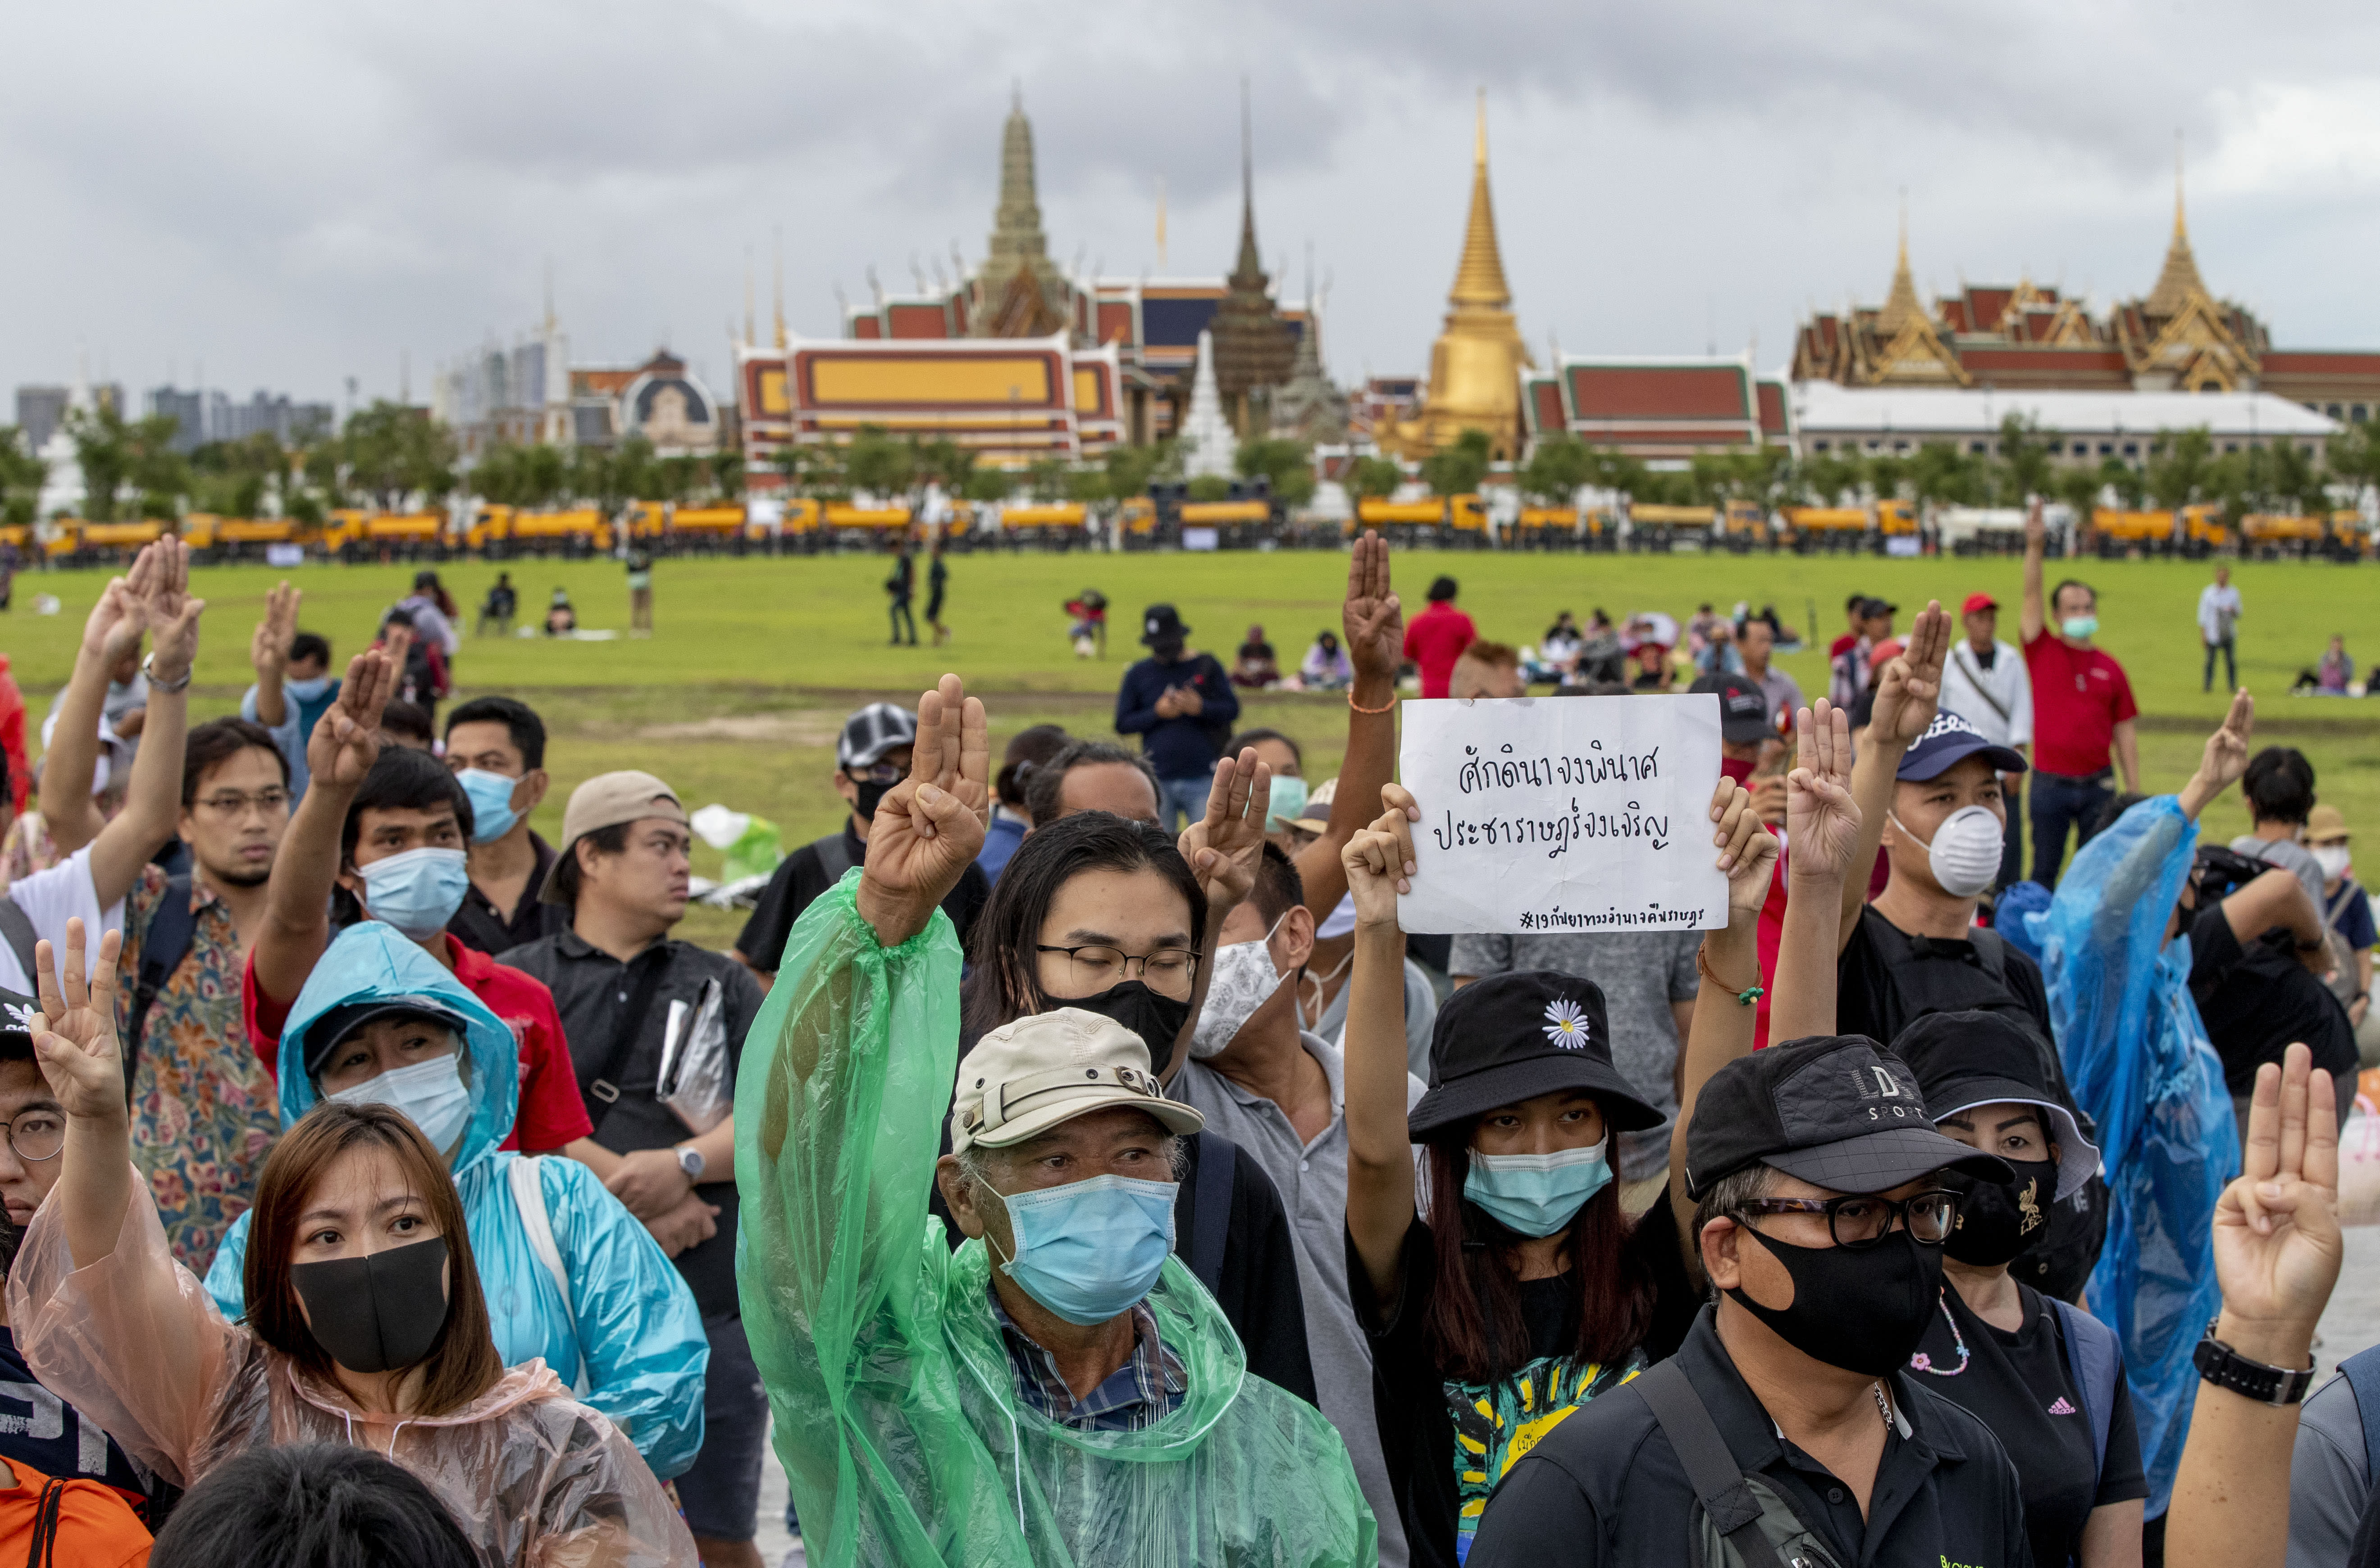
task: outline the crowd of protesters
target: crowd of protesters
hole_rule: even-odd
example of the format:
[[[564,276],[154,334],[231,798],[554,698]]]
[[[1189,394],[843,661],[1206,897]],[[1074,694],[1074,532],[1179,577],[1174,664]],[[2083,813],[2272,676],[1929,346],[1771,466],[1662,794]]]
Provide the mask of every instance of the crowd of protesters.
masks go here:
[[[2015,648],[1986,593],[1914,613],[1858,594],[1816,701],[1777,668],[1774,613],[1560,616],[1534,649],[1485,638],[1444,575],[1408,620],[1378,537],[1354,541],[1342,620],[1299,668],[1347,704],[1338,773],[1311,781],[1294,737],[1242,724],[1240,696],[1286,678],[1260,626],[1225,667],[1171,603],[1148,607],[1108,735],[1024,728],[993,758],[992,718],[961,678],[850,714],[834,749],[842,822],[780,861],[729,954],[682,941],[693,829],[666,779],[611,771],[572,789],[552,844],[528,826],[550,789],[543,721],[513,697],[447,698],[457,611],[431,573],[342,667],[285,584],[254,630],[243,716],[189,725],[186,699],[204,614],[177,541],[150,545],[93,608],[47,738],[41,821],[15,836],[0,922],[0,1560],[92,1563],[753,1564],[762,1466],[773,1441],[810,1560],[838,1563],[1706,1564],[2380,1562],[2369,1456],[2380,1362],[2359,1355],[2309,1404],[2313,1328],[2338,1269],[2338,1144],[2368,1011],[2373,927],[2345,820],[2297,751],[2255,748],[2242,691],[2175,794],[2144,796],[2129,687],[2082,581],[2046,586],[2036,517]],[[1709,695],[1720,717],[1707,849],[1729,891],[1718,930],[1440,937],[1399,929],[1426,801],[1395,780],[1400,681],[1430,697]],[[2252,832],[2200,846],[2199,815],[2240,784]]]

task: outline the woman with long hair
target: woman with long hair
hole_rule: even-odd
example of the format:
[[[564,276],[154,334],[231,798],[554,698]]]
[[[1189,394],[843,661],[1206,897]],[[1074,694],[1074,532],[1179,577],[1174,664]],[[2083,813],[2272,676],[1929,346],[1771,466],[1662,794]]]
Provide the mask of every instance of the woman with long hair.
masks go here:
[[[80,921],[69,922],[62,983],[47,942],[38,949],[41,1011],[34,1049],[69,1124],[57,1187],[33,1218],[9,1281],[9,1314],[26,1359],[48,1387],[98,1422],[131,1454],[176,1484],[189,1488],[224,1462],[260,1446],[326,1440],[370,1447],[419,1477],[489,1563],[601,1562],[608,1568],[693,1568],[696,1553],[682,1520],[627,1439],[601,1414],[578,1403],[542,1360],[506,1369],[496,1353],[461,1203],[442,1158],[404,1113],[382,1103],[325,1102],[282,1136],[260,1175],[246,1266],[247,1316],[227,1323],[195,1277],[173,1261],[147,1187],[133,1178],[115,1018],[119,933],[107,932],[88,985]]]
[[[1374,1335],[1375,1398],[1383,1449],[1414,1564],[1458,1564],[1497,1481],[1553,1425],[1643,1369],[1659,1320],[1691,1311],[1675,1233],[1660,1205],[1641,1227],[1623,1213],[1609,1149],[1611,1131],[1652,1128],[1663,1119],[1613,1066],[1604,999],[1592,981],[1552,971],[1516,971],[1460,989],[1439,1012],[1433,1033],[1428,1092],[1408,1110],[1398,899],[1415,875],[1411,833],[1421,813],[1411,793],[1392,784],[1382,792],[1388,811],[1343,852],[1357,918],[1344,1051],[1351,1290]],[[1729,874],[1729,926],[1706,950],[1707,972],[1750,973],[1758,919],[1777,851],[1740,784],[1720,779],[1710,808],[1718,867]],[[1706,984],[1697,1008],[1738,999]]]

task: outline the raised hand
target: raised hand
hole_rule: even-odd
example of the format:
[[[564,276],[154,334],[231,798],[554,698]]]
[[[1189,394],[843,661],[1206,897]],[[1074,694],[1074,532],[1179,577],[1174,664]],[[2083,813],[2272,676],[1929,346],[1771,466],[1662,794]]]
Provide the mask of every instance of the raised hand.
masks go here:
[[[1368,529],[1353,543],[1346,597],[1342,608],[1343,642],[1357,679],[1392,680],[1402,656],[1403,626],[1401,602],[1390,587],[1390,546],[1376,530]]]
[[[138,562],[128,587],[140,599],[142,614],[153,638],[152,671],[166,685],[177,684],[189,670],[195,657],[200,619],[206,602],[188,594],[188,548],[182,541],[169,536],[155,541],[142,552],[150,568],[144,577]]]
[[[110,930],[102,938],[95,972],[87,964],[85,927],[79,918],[68,918],[62,974],[58,954],[47,939],[36,942],[36,978],[42,1018],[32,1032],[35,1053],[45,1080],[70,1118],[120,1123],[128,1116],[123,1068],[115,1025],[120,931]]]
[[[1384,813],[1371,824],[1354,833],[1341,853],[1359,926],[1397,926],[1397,894],[1410,892],[1416,865],[1410,826],[1420,819],[1419,809],[1411,794],[1400,784],[1383,785]]]
[[[383,711],[395,689],[395,668],[382,651],[370,649],[350,660],[337,699],[317,723],[307,744],[307,759],[312,784],[350,791],[359,786],[381,753],[380,728]]]
[[[2247,768],[2253,721],[2253,701],[2249,692],[2244,688],[2236,692],[2223,723],[2205,741],[2199,774],[2216,793],[2240,779]]]
[[[989,820],[991,775],[987,718],[981,699],[966,697],[960,676],[950,673],[920,699],[911,775],[883,795],[871,823],[858,897],[860,913],[875,928],[883,945],[897,945],[925,928],[935,907],[951,892],[982,846]]]
[[[1796,880],[1839,881],[1845,876],[1858,844],[1864,816],[1850,787],[1852,761],[1847,713],[1821,698],[1812,709],[1800,710],[1795,726],[1797,764],[1786,776],[1788,838],[1793,848],[1791,876]]]
[[[2314,1326],[2338,1278],[2344,1245],[2336,1215],[2338,1175],[2336,1089],[2329,1073],[2312,1069],[2309,1048],[2291,1043],[2281,1064],[2258,1068],[2244,1149],[2244,1173],[2225,1189],[2215,1214],[2213,1235],[2216,1270],[2222,1291],[2224,1338],[2247,1355],[2279,1365],[2302,1366]]]
[[[147,627],[143,602],[126,576],[109,579],[87,620],[81,641],[82,651],[101,661],[103,667],[110,669],[139,643]],[[153,546],[144,547],[132,570],[140,572]]]
[[[1254,748],[1246,748],[1235,758],[1225,756],[1216,766],[1206,817],[1189,825],[1179,837],[1179,847],[1208,893],[1211,922],[1248,897],[1262,855],[1270,789],[1270,768],[1258,760]]]
[[[1924,734],[1936,716],[1943,671],[1950,642],[1950,619],[1937,601],[1931,601],[1915,619],[1902,653],[1888,662],[1880,679],[1868,735],[1874,743],[1905,748]]]
[[[1730,919],[1757,916],[1767,898],[1779,851],[1778,842],[1760,821],[1751,791],[1732,780],[1722,778],[1715,794],[1712,811],[1715,821],[1714,843],[1719,850],[1716,864],[1728,874]]]
[[[2024,543],[2028,553],[2040,551],[2046,548],[2046,532],[2043,501],[2037,496],[2030,499],[2023,531]]]
[[[277,681],[284,678],[297,628],[298,614],[303,594],[285,579],[268,593],[264,617],[257,624],[251,640],[251,665],[260,681],[269,678]]]

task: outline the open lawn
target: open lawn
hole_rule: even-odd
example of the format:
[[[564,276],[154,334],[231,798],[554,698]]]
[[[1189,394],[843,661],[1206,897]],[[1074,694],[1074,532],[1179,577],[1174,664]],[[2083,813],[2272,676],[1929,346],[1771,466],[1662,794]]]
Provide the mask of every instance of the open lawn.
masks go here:
[[[944,669],[956,669],[990,700],[996,739],[1044,720],[1092,736],[1111,735],[1111,691],[1136,648],[1138,608],[1171,599],[1194,628],[1193,642],[1228,658],[1251,622],[1263,623],[1285,666],[1296,662],[1318,627],[1337,625],[1346,557],[1320,551],[1215,554],[953,554],[946,650],[885,647],[884,556],[667,559],[656,565],[656,637],[600,642],[468,637],[472,614],[499,566],[453,562],[441,574],[465,612],[466,647],[455,666],[462,695],[504,691],[532,701],[549,721],[554,791],[533,820],[553,837],[569,787],[595,772],[643,767],[674,783],[692,807],[718,800],[780,823],[789,846],[831,829],[843,810],[829,786],[834,733],[848,709],[880,695],[910,701]],[[1977,589],[2002,600],[2002,634],[2013,642],[2022,564],[2014,558],[1904,560],[1833,556],[1502,554],[1405,552],[1395,565],[1398,590],[1416,608],[1433,575],[1451,573],[1485,637],[1535,643],[1558,612],[1663,610],[1682,619],[1700,602],[1772,604],[1789,625],[1832,638],[1848,592],[1873,591],[1902,605],[1901,628],[1930,595],[1952,606]],[[2286,688],[2336,630],[2361,662],[2380,653],[2380,567],[2292,562],[2234,565],[2247,610],[2239,628],[2241,678],[2259,697],[2259,739],[2300,746],[2317,767],[2322,791],[2366,835],[2380,835],[2380,702],[2290,699]],[[2143,761],[2151,789],[2178,788],[2224,702],[2202,692],[2193,607],[2211,567],[2198,562],[2074,563],[2101,593],[2102,644],[2125,662],[2143,712]],[[379,611],[408,590],[411,567],[311,565],[285,573],[251,565],[199,570],[193,586],[210,601],[195,692],[200,717],[234,711],[248,679],[248,641],[268,588],[285,575],[308,594],[300,625],[329,636],[341,660],[368,642]],[[0,641],[38,719],[68,673],[81,622],[105,577],[87,571],[21,574]],[[621,567],[601,561],[508,563],[528,623],[558,584],[572,594],[584,627],[625,629],[627,605]],[[1246,699],[1245,723],[1277,726],[1305,745],[1310,779],[1335,772],[1345,710],[1338,697],[1277,693]],[[1088,586],[1109,596],[1112,639],[1105,661],[1076,661],[1066,643],[1062,602]],[[742,917],[698,910],[686,934],[715,946],[731,941]],[[1824,647],[1780,661],[1809,692],[1824,690]],[[2209,829],[2228,836],[2245,823],[2235,791],[2209,813]],[[30,614],[30,600],[46,591],[65,603],[55,618]],[[716,875],[717,856],[698,848],[697,870]]]

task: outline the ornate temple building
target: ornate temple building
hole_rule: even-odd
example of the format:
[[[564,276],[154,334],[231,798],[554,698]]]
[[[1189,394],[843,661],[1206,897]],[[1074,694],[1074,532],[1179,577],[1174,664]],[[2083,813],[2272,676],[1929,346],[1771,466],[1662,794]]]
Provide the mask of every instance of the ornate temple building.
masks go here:
[[[1994,388],[2010,391],[2239,393],[2264,392],[2337,420],[2361,421],[2380,412],[2380,351],[2275,348],[2266,325],[2243,305],[2216,298],[2199,273],[2189,237],[2181,188],[2177,176],[2173,231],[2162,266],[2149,292],[2095,317],[2082,301],[2022,278],[2014,285],[1970,286],[1925,308],[1910,268],[1905,218],[1895,268],[1884,305],[1814,315],[1797,330],[1791,374],[1795,383],[1830,383],[1848,388]]]
[[[1278,305],[1269,291],[1255,238],[1251,163],[1244,148],[1243,220],[1238,263],[1230,278],[1103,278],[1077,275],[1050,260],[1039,206],[1031,126],[1019,101],[1003,124],[998,199],[986,257],[972,272],[953,254],[962,281],[917,279],[917,289],[904,295],[871,286],[872,301],[844,308],[842,338],[788,337],[781,323],[773,345],[747,340],[736,348],[744,447],[754,488],[777,484],[770,456],[794,443],[847,440],[861,425],[962,443],[988,462],[1015,468],[1052,456],[1072,462],[1098,457],[1120,444],[1144,444],[1174,433],[1187,416],[1201,334],[1213,330],[1214,371],[1231,426],[1244,435],[1260,431],[1267,395],[1293,379],[1309,311]]]
[[[1489,187],[1483,91],[1477,111],[1474,176],[1465,234],[1443,329],[1433,346],[1427,391],[1418,416],[1376,426],[1373,438],[1383,449],[1412,459],[1451,446],[1465,430],[1484,430],[1497,458],[1518,459],[1524,441],[1521,375],[1533,363],[1518,331],[1500,260]]]
[[[1749,354],[1734,359],[1563,356],[1548,373],[1526,379],[1525,424],[1531,441],[1556,432],[1658,464],[1689,460],[1698,453],[1750,450],[1793,442],[1793,405],[1783,382],[1756,375]]]

